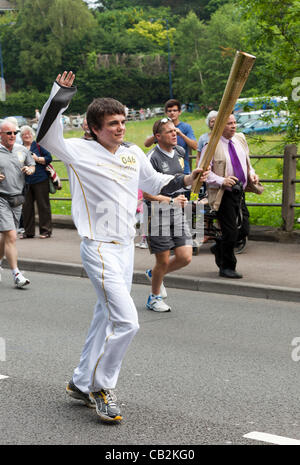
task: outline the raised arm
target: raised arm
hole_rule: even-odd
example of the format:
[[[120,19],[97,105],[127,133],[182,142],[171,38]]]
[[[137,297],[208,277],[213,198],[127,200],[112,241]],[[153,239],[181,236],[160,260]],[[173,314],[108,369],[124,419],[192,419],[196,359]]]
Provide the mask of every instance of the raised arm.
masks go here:
[[[151,147],[155,142],[155,138],[152,134],[151,136],[148,136],[145,141],[144,143],[145,147]]]
[[[185,142],[188,146],[190,148],[193,150],[197,150],[197,142],[193,133],[192,129],[190,129],[187,135],[182,132],[179,128],[176,128],[177,135],[181,137]]]
[[[38,128],[36,141],[51,153],[55,155],[63,161],[67,163],[72,161],[72,158],[68,150],[66,141],[64,140],[63,133],[63,126],[61,120],[61,115],[67,108],[72,98],[77,90],[73,85],[75,74],[71,71],[64,71],[63,73],[58,75],[54,83],[48,100],[45,104],[42,110]]]

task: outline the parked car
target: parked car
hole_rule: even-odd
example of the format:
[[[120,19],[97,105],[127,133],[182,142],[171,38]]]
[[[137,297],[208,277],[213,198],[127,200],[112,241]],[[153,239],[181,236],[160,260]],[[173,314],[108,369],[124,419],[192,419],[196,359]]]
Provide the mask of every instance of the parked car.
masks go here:
[[[272,109],[276,110],[279,106],[283,110],[287,110],[286,104],[288,100],[288,97],[274,96],[262,96],[260,97],[254,97],[242,98],[238,99],[234,107],[234,113],[238,113],[247,110],[245,109],[260,110]]]
[[[252,134],[256,133],[259,134],[271,132],[283,132],[287,129],[288,121],[286,118],[274,118],[271,122],[267,122],[260,120],[255,121],[246,123],[242,129],[241,127],[241,131],[245,134]]]
[[[246,112],[242,112],[235,115],[236,120],[238,129],[239,128],[241,128],[249,122],[257,121],[261,119],[262,117],[267,116],[275,116],[275,113],[271,110],[258,110],[256,111]]]

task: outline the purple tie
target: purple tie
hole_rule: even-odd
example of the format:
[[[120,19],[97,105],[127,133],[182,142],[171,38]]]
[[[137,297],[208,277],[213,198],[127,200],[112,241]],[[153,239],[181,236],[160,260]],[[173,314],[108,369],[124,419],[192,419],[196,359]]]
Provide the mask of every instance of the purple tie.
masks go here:
[[[246,180],[245,177],[241,164],[235,149],[234,146],[233,142],[230,140],[229,141],[229,152],[233,169],[236,177],[244,184]]]

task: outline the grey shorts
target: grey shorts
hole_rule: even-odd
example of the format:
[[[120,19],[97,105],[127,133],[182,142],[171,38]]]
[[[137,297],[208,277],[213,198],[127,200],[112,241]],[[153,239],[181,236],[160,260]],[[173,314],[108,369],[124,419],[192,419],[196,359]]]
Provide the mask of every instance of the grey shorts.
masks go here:
[[[20,219],[22,211],[22,205],[19,206],[14,208],[10,207],[10,206],[7,200],[1,197],[0,198],[0,232],[13,230],[17,230],[19,226]]]
[[[189,227],[183,215],[181,218],[176,217],[175,221],[176,225],[174,227],[174,223],[171,219],[170,228],[170,235],[151,235],[151,222],[149,222],[149,229],[150,233],[147,238],[150,253],[154,254],[177,248],[183,246],[192,246],[193,242]]]

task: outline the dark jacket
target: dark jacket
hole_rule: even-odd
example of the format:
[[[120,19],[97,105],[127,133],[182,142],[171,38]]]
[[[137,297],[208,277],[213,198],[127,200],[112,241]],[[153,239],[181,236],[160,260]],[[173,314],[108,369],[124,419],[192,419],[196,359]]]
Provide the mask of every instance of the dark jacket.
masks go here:
[[[28,184],[35,184],[43,181],[49,178],[49,174],[46,170],[46,166],[52,161],[52,157],[50,153],[45,149],[41,146],[36,143],[36,141],[33,141],[30,148],[30,151],[35,154],[39,157],[44,157],[45,159],[46,165],[41,164],[36,162],[35,169],[36,167],[35,172],[33,175],[29,176],[25,176],[25,182]]]

